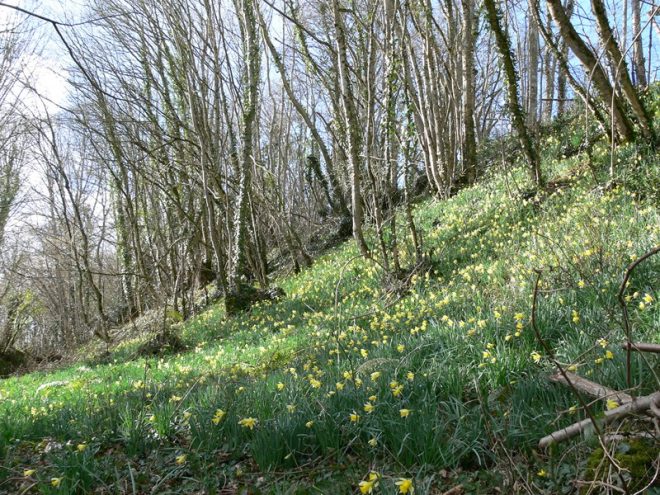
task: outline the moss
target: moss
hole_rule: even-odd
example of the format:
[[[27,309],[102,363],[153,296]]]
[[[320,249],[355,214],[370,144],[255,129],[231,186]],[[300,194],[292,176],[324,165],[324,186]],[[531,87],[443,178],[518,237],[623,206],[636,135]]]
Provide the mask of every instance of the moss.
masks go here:
[[[631,439],[617,444],[613,456],[616,461],[624,471],[624,477],[628,485],[629,490],[637,491],[649,483],[654,472],[653,465],[658,449],[657,441],[642,439]],[[588,459],[584,481],[609,481],[604,478],[609,471],[607,467],[608,462],[604,457],[603,449],[599,447],[592,452]],[[586,485],[580,489],[580,494],[598,493],[590,490],[590,486]]]

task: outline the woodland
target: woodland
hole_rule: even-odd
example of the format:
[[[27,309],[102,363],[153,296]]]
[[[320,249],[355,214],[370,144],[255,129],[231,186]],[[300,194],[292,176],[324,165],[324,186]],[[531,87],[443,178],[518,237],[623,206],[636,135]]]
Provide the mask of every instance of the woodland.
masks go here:
[[[0,2],[0,494],[261,494],[445,494],[660,494],[660,63],[660,5],[648,0],[87,0],[73,8],[48,2]],[[65,96],[56,100],[44,92],[43,66],[51,61]]]

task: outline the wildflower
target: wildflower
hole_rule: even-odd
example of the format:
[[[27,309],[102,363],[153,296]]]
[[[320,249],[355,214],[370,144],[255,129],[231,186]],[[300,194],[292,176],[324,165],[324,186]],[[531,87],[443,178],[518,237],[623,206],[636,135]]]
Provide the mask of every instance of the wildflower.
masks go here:
[[[176,457],[175,461],[177,465],[181,465],[185,464],[187,457],[185,454],[182,454]]]
[[[547,472],[543,469],[542,469],[536,473],[540,477],[547,477]]]
[[[349,417],[351,422],[355,423],[359,422],[360,418],[360,417],[354,410],[350,415]]]
[[[579,280],[577,285],[578,285],[579,288],[584,288],[586,284],[585,283],[583,280]]]
[[[23,471],[23,476],[26,477],[30,477],[35,474],[36,470],[34,469],[27,469]]]
[[[374,411],[375,407],[374,405],[369,402],[366,402],[364,406],[364,411],[369,414]]]
[[[538,364],[541,360],[542,356],[537,351],[533,351],[530,355],[534,362]]]
[[[317,389],[321,387],[321,383],[319,380],[312,378],[310,380],[310,384],[312,387]]]
[[[404,388],[403,385],[399,385],[392,389],[392,393],[394,397],[399,397],[402,393]]]
[[[573,405],[569,407],[568,412],[571,415],[576,413],[577,411],[577,406]]]
[[[79,443],[76,448],[78,452],[83,452],[87,449],[87,445],[84,443]]]
[[[376,447],[377,445],[377,439],[374,437],[368,441],[368,444],[372,447]]]
[[[368,400],[371,402],[375,402],[377,401],[377,397],[376,395],[372,395],[368,397]]]
[[[490,351],[483,351],[482,354],[483,359],[487,359],[491,357],[491,355]]]
[[[608,345],[609,344],[607,340],[603,338],[597,340],[598,346],[599,344],[602,348],[606,348]]]
[[[644,310],[646,307],[645,303],[642,301],[641,301],[638,306],[640,310]]]
[[[576,324],[580,322],[580,316],[577,310],[572,310],[572,322]]]
[[[173,395],[170,399],[171,402],[180,402],[182,399],[182,397],[175,395]]]
[[[654,299],[650,294],[646,293],[643,298],[643,300],[646,304],[650,304],[652,303]]]
[[[360,353],[363,358],[367,358],[368,356],[368,351],[365,349],[360,349]]]
[[[52,479],[51,477],[50,483],[52,486],[56,488],[60,486],[63,479],[62,477],[56,478],[58,477],[53,477]]]
[[[512,339],[512,335],[511,334],[507,334],[505,337],[505,341],[507,342],[511,340]]]
[[[606,409],[609,410],[615,409],[620,406],[619,405],[615,400],[609,399],[606,402]]]
[[[378,486],[379,476],[376,472],[370,472],[368,480],[364,480],[359,483],[360,493],[363,494],[368,494],[372,493],[374,488]]]
[[[411,411],[411,410],[403,408],[404,409],[400,409],[400,417],[402,418],[406,418],[410,415]]]
[[[400,353],[404,352],[405,348],[406,347],[402,344],[399,344],[397,347],[397,351]]]
[[[375,380],[376,382],[381,375],[381,372],[376,371],[376,372],[371,373],[371,380],[375,382]]]
[[[574,365],[574,364],[567,367],[567,371],[573,372],[577,371],[577,365]]]
[[[594,360],[594,363],[597,364],[602,364],[604,360],[603,358],[598,358]]]
[[[310,429],[311,428],[313,427],[314,423],[314,421],[312,420],[309,421],[305,423],[306,428]]]
[[[285,387],[284,383],[280,382],[278,383],[277,383],[276,387],[278,391],[283,391]]]
[[[222,409],[217,409],[215,412],[213,419],[212,417],[212,422],[216,425],[220,423],[226,414]]]
[[[524,314],[522,313],[517,313],[514,315],[514,319],[519,322],[523,320],[524,318]]]
[[[296,409],[296,405],[290,404],[288,405],[287,406],[287,411],[290,413],[294,413]]]
[[[415,377],[415,374],[411,371],[409,371],[406,376],[408,381],[413,381]]]
[[[344,389],[345,384],[341,382],[337,382],[336,385],[336,389],[340,391]]]
[[[614,357],[614,356],[612,352],[613,351],[607,350],[605,354],[605,358],[608,359],[613,359]]]
[[[248,417],[249,418],[244,418],[240,420],[239,420],[238,424],[243,427],[248,428],[252,431],[257,423],[257,419],[256,418]]]
[[[399,493],[402,494],[410,494],[414,493],[413,480],[411,479],[404,478],[400,478],[395,484],[399,489]]]

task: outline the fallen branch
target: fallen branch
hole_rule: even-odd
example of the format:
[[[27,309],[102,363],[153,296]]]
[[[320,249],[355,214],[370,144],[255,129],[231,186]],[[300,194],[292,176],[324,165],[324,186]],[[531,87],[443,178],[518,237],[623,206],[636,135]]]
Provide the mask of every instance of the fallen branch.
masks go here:
[[[660,344],[644,343],[622,343],[621,345],[623,349],[628,349],[640,352],[660,353]]]
[[[461,495],[464,493],[464,489],[462,485],[457,485],[457,486],[443,493],[443,495]]]
[[[579,375],[566,371],[565,376],[559,373],[552,374],[549,378],[550,382],[559,383],[569,386],[572,386],[576,389],[592,397],[599,399],[603,399],[610,398],[617,401],[621,405],[632,401],[632,397],[624,392],[619,392],[597,383],[581,377]]]
[[[599,428],[626,416],[634,414],[657,406],[660,401],[660,391],[638,398],[614,409],[606,411],[603,417],[597,420]],[[550,445],[569,439],[579,434],[592,424],[593,427],[593,421],[589,418],[576,423],[553,433],[541,439],[538,446],[540,449],[544,449]]]

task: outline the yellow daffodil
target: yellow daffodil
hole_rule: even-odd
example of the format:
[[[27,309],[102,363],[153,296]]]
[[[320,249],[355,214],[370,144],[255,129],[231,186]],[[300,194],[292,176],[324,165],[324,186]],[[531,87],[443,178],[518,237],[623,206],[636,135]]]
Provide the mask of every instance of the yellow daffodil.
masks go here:
[[[248,429],[253,430],[258,421],[257,419],[252,417],[247,417],[249,418],[244,418],[240,420],[239,420],[238,424],[243,427],[246,428],[250,428]]]
[[[534,362],[538,364],[541,360],[542,359],[542,355],[536,351],[533,351],[530,355]]]
[[[185,454],[180,454],[182,455],[177,456],[175,460],[175,461],[177,465],[182,465],[186,463],[187,457]]]
[[[394,483],[398,488],[400,494],[414,494],[413,480],[405,478],[398,478],[400,479]]]
[[[226,414],[222,409],[217,409],[212,419],[212,422],[216,425],[220,423]]]
[[[76,449],[77,451],[82,453],[83,452],[87,449],[87,445],[85,443],[81,443],[77,445]]]
[[[305,423],[306,428],[310,429],[311,428],[313,427],[314,423],[315,422],[311,420]]]
[[[360,418],[360,417],[354,410],[350,415],[349,417],[351,422],[355,423],[359,422]]]
[[[35,474],[36,470],[34,469],[27,469],[23,471],[23,476],[26,477],[30,477]]]
[[[370,494],[373,492],[374,488],[378,486],[379,476],[376,472],[370,472],[368,480],[364,480],[359,483],[360,494]]]
[[[403,408],[404,409],[400,409],[400,417],[402,418],[406,418],[410,415],[411,411],[411,410]]]
[[[609,410],[615,409],[620,406],[619,405],[615,400],[609,399],[606,402],[606,409]]]
[[[282,391],[286,388],[285,387],[284,383],[280,382],[278,383],[277,383],[276,387],[278,391]]]
[[[53,487],[57,488],[60,486],[63,479],[62,477],[53,477],[52,479],[51,477],[50,483]]]

